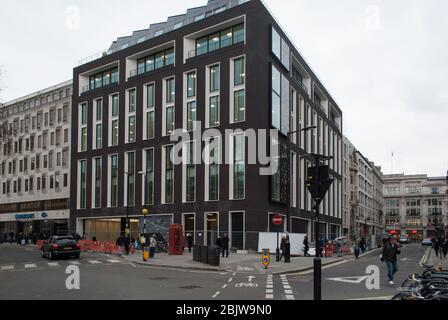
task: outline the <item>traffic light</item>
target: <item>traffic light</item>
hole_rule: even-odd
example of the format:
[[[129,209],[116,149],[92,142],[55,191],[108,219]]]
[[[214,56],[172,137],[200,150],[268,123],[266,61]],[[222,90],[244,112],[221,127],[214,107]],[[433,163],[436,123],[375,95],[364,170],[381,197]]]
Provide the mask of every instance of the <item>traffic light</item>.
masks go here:
[[[319,166],[318,168],[314,166],[308,168],[306,185],[308,190],[313,198],[322,200],[325,196],[334,180],[330,179],[329,172],[329,166]]]

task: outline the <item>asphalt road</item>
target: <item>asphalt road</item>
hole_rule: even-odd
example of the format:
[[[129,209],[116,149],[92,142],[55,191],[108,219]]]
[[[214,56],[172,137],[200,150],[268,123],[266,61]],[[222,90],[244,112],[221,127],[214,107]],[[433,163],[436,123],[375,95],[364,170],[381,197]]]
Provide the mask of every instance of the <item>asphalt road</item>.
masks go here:
[[[124,299],[143,300],[235,300],[243,301],[258,300],[302,300],[312,299],[313,291],[313,281],[312,274],[289,275],[289,276],[254,274],[250,272],[221,272],[188,271],[160,268],[151,268],[132,264],[114,256],[83,253],[80,260],[61,260],[51,261],[40,258],[39,252],[33,247],[24,247],[0,245],[0,299],[22,299],[26,300],[39,299],[50,300],[54,299],[71,300],[85,299],[104,300],[120,300]],[[370,297],[383,297],[392,296],[396,289],[388,286],[384,277],[385,267],[379,263],[378,252],[355,261],[348,260],[342,264],[323,269],[323,299],[356,299]],[[421,270],[418,264],[425,251],[421,246],[411,245],[405,247],[401,258],[406,260],[400,262],[400,270],[397,276],[397,287],[408,274]],[[334,281],[326,278],[365,276],[366,267],[373,264],[379,265],[381,272],[381,290],[367,290],[364,283],[357,284]],[[80,269],[80,290],[67,290],[66,285],[67,276],[65,268],[74,264]]]
[[[424,269],[419,264],[428,248],[418,244],[411,244],[407,245],[403,245],[401,254],[398,263],[398,271],[396,275],[392,286],[388,284],[386,264],[380,261],[380,250],[371,253],[357,260],[351,259],[343,263],[328,268],[324,268],[322,272],[322,299],[327,300],[364,299],[380,300],[389,299],[398,292],[397,290],[403,282],[410,274],[419,273]],[[305,300],[309,300],[313,299],[313,273],[307,273],[305,274],[291,275],[287,277],[296,294],[296,299]],[[377,266],[380,272],[379,283],[379,289],[368,289],[366,285],[367,279],[364,278],[370,274],[366,271],[369,266]]]

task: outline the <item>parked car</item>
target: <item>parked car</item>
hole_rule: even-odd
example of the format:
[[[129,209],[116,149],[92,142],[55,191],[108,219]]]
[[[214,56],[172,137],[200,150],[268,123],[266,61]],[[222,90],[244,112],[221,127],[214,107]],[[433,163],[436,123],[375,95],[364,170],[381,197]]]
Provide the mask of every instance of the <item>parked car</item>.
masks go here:
[[[409,244],[410,242],[409,238],[406,236],[402,236],[401,238],[400,236],[399,243],[404,244]]]
[[[423,246],[432,246],[432,239],[428,238],[425,239],[421,241],[422,245]]]
[[[81,249],[80,246],[72,236],[54,236],[45,241],[44,240],[41,250],[41,257],[45,257],[51,260],[62,257],[72,257],[76,259],[80,258]]]

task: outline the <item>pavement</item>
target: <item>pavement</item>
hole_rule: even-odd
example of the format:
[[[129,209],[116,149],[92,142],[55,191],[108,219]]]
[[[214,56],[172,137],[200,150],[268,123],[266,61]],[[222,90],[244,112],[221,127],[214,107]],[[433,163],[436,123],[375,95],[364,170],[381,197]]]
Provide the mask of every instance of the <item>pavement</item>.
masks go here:
[[[435,250],[431,248],[428,248],[428,254],[427,261],[424,262],[427,266],[440,267],[444,270],[448,270],[448,257],[444,259],[442,257],[444,256],[440,253],[440,251],[438,256],[436,256]]]
[[[186,270],[196,270],[222,272],[249,272],[259,274],[267,274],[278,275],[287,274],[305,271],[313,268],[313,257],[291,257],[291,263],[279,262],[275,262],[275,255],[271,257],[271,263],[266,270],[261,261],[261,254],[230,254],[228,258],[220,258],[220,267],[211,266],[194,261],[192,253],[185,253],[184,255],[170,256],[165,253],[156,254],[155,258],[145,262],[143,260],[142,252],[137,252],[128,256],[124,255],[121,258],[131,263],[149,267],[168,268]],[[344,260],[344,257],[333,257],[331,258],[322,258],[322,266],[334,264]]]

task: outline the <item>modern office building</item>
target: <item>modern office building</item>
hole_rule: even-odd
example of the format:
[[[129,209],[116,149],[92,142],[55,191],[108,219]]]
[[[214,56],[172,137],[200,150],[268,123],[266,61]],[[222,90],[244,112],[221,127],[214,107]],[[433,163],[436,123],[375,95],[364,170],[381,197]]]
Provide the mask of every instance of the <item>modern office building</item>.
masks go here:
[[[360,151],[358,151],[348,139],[344,136],[344,157],[343,155],[344,163],[343,182],[344,198],[343,205],[344,217],[343,221],[344,229],[344,235],[353,240],[364,238],[373,246],[384,236],[384,211],[383,182],[381,168],[377,166],[366,158]]]
[[[313,235],[312,200],[305,186],[306,170],[311,164],[306,155],[316,153],[333,156],[329,164],[334,181],[321,208],[322,214],[320,232],[323,238],[340,237],[342,220],[342,111],[264,4],[260,1],[212,0],[205,6],[191,9],[185,14],[171,17],[164,23],[152,24],[148,29],[137,31],[130,36],[117,39],[103,55],[85,61],[74,69],[72,123],[72,139],[73,143],[71,179],[71,222],[78,232],[99,240],[115,240],[118,234],[128,228],[133,235],[141,231],[142,209],[149,208],[148,230],[165,234],[170,223],[183,224],[186,233],[192,233],[197,244],[213,244],[217,236],[228,232],[233,249],[257,249],[259,232],[276,231],[271,218],[278,213],[285,218],[280,230]],[[270,165],[260,161],[248,162],[255,155],[254,146],[262,146],[271,151],[278,145],[281,153],[269,159],[281,169],[269,176],[259,174],[261,169]],[[171,140],[176,128],[195,135],[181,145],[184,162],[177,164],[170,155],[179,145]],[[312,125],[318,128],[298,133],[288,134]],[[222,149],[205,148],[211,142],[221,145]],[[259,138],[260,130],[266,130],[269,135]],[[279,129],[278,137],[271,133],[270,129]],[[255,130],[255,143],[250,130]],[[208,137],[200,138],[206,132]]]
[[[69,172],[70,160],[70,127],[72,82],[68,81],[26,96],[4,104],[0,110],[0,234],[10,233],[37,234],[45,234],[50,235],[68,231],[70,176]]]
[[[423,174],[417,175],[393,174],[391,175],[383,175],[384,183],[385,211],[386,227],[390,234],[396,234],[402,236],[408,236],[414,240],[440,235],[448,231],[446,227],[448,223],[447,217],[448,213],[448,188],[447,184],[448,180],[444,177],[429,177]]]

